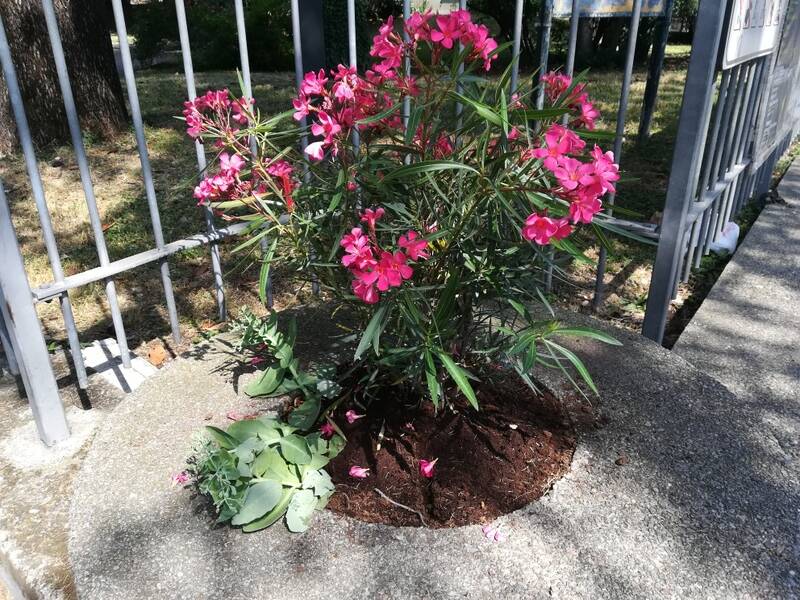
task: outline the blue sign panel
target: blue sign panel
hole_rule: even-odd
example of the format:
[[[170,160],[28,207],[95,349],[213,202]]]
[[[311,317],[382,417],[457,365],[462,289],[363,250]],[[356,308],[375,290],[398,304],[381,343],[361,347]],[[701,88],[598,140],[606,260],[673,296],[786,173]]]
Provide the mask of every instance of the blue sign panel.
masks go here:
[[[633,8],[633,0],[579,0],[580,17],[618,17],[631,16]],[[664,15],[665,5],[665,0],[643,0],[641,15],[645,17],[658,17]],[[553,17],[570,17],[572,12],[572,0],[554,0]]]

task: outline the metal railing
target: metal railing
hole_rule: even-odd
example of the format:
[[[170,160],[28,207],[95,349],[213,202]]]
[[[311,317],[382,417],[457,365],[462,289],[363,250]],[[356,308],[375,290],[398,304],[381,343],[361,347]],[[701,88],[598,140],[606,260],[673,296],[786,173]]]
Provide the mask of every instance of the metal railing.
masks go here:
[[[0,184],[0,257],[5,267],[0,273],[0,340],[9,358],[9,367],[23,380],[42,440],[50,446],[70,435],[35,305],[58,297],[78,385],[85,388],[88,382],[69,294],[71,290],[102,280],[123,365],[130,366],[130,353],[113,277],[148,264],[158,263],[173,338],[181,339],[168,258],[177,253],[206,244],[209,248],[219,320],[227,318],[219,242],[246,229],[246,222],[218,229],[210,207],[205,207],[205,232],[167,243],[163,233],[134,70],[121,0],[111,0],[123,71],[155,247],[117,260],[109,257],[58,28],[52,0],[41,0],[70,132],[100,266],[68,276],[64,274],[8,41],[0,17],[0,58],[53,278],[52,282],[30,289],[4,194]],[[749,123],[763,71],[763,62],[756,61],[722,77],[714,127],[715,135],[733,136],[719,152],[711,143],[702,181],[697,173],[678,171],[692,186],[702,190],[692,212],[664,217],[666,236],[680,237],[674,248],[676,255],[683,246],[690,248],[686,265],[693,264],[731,213],[735,213],[755,183],[751,175],[736,189],[750,134],[737,133],[733,124]],[[618,112],[614,150],[620,159],[642,0],[634,0]],[[174,0],[188,98],[197,97],[184,0]],[[233,0],[244,96],[253,98],[242,0]],[[547,71],[553,0],[544,0],[539,20],[539,72]],[[515,0],[511,85],[512,91],[518,86],[524,0]],[[304,68],[299,0],[291,0],[292,22],[297,86],[303,79]],[[573,71],[579,18],[578,0],[572,0],[566,70]],[[355,0],[347,0],[349,64],[356,66],[356,19]],[[206,150],[199,139],[195,144],[197,167],[201,172],[207,167]],[[696,160],[701,149],[699,141],[686,138],[683,115],[679,143],[690,143]],[[604,253],[597,277],[596,302],[602,297]],[[712,44],[700,45],[700,49],[711,57]],[[410,0],[404,0],[403,15],[410,15]],[[721,4],[720,0],[703,0],[702,5]],[[635,229],[637,224],[618,221],[621,226]],[[672,276],[667,286],[671,292],[676,278]],[[538,94],[537,105],[542,107],[544,94]],[[409,112],[408,101],[402,111],[406,118]],[[686,229],[692,232],[685,240],[681,237]],[[461,0],[459,6],[466,9],[467,1]],[[690,85],[696,79],[690,70]],[[698,118],[708,120],[705,111]]]

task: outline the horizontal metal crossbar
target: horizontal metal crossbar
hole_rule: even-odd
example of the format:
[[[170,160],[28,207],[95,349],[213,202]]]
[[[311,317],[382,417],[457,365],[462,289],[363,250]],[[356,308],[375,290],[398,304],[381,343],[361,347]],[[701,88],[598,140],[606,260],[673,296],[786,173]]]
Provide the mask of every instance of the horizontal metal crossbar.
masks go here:
[[[166,244],[162,247],[141,252],[77,274],[66,277],[62,280],[48,283],[37,287],[31,291],[36,302],[45,301],[57,296],[66,291],[108,278],[123,272],[160,260],[178,252],[205,245],[216,243],[222,240],[239,234],[251,224],[242,222],[207,233],[198,234]]]
[[[715,201],[729,186],[749,165],[751,161],[747,161],[736,165],[726,173],[726,175],[721,179],[709,190],[704,193],[701,200],[696,202],[691,206],[687,215],[687,224],[691,224],[706,210],[712,205]]]

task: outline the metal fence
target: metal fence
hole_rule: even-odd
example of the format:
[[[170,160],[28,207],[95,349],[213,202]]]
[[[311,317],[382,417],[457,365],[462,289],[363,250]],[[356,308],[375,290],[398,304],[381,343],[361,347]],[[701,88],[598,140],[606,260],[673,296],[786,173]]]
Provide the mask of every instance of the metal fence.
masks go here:
[[[763,104],[768,88],[768,72],[775,51],[725,68],[718,62],[725,45],[726,24],[732,17],[726,0],[701,0],[699,7],[691,56],[684,93],[657,253],[650,286],[642,334],[660,343],[663,338],[671,301],[676,297],[680,282],[687,282],[693,268],[699,267],[703,256],[709,254],[711,246],[722,235],[723,229],[740,211],[751,198],[767,191],[774,165],[791,142],[791,133],[779,141],[766,161],[757,166],[753,161],[754,145],[759,109],[765,110]]]
[[[64,275],[8,42],[0,18],[0,57],[53,278],[51,283],[30,289],[5,196],[0,183],[0,259],[5,268],[0,273],[0,341],[6,350],[11,370],[23,380],[41,438],[48,446],[68,437],[69,431],[35,304],[57,298],[60,304],[77,381],[82,388],[88,385],[78,334],[68,292],[94,282],[103,281],[123,366],[130,367],[130,355],[114,282],[116,275],[153,263],[158,263],[173,338],[180,340],[179,322],[170,275],[169,257],[184,250],[209,245],[219,320],[226,318],[225,296],[218,242],[241,232],[247,223],[217,228],[210,208],[205,207],[206,232],[167,243],[162,229],[121,0],[111,0],[125,80],[155,244],[154,248],[114,261],[109,258],[52,1],[42,1],[65,109],[100,266],[68,276]],[[741,176],[750,135],[737,126],[750,122],[764,68],[762,59],[723,74],[712,137],[704,164],[702,180],[691,169],[698,165],[703,143],[689,134],[700,130],[709,112],[684,105],[678,143],[692,147],[691,159],[676,166],[670,191],[657,269],[664,263],[668,245],[675,266],[687,255],[686,268],[694,264],[727,219],[740,207],[758,181],[759,174]],[[633,0],[613,151],[620,160],[642,1]],[[686,94],[700,94],[713,74],[714,44],[700,36],[693,54]],[[184,0],[175,0],[180,42],[188,98],[195,99],[196,93]],[[253,97],[242,0],[234,0],[244,96]],[[654,103],[672,1],[667,0],[668,10],[657,36],[648,82],[648,93]],[[540,46],[539,72],[547,71],[553,0],[544,0],[539,22]],[[302,80],[304,70],[300,1],[291,0],[297,84]],[[512,60],[512,89],[518,81],[524,0],[516,0]],[[578,35],[579,0],[572,0],[566,70],[572,74]],[[692,210],[676,211],[679,185],[703,188]],[[354,0],[347,0],[350,66],[356,66],[356,13]],[[721,0],[701,0],[702,27],[712,20],[705,13],[725,8]],[[666,282],[654,277],[653,289],[668,294],[675,288],[676,275]],[[601,302],[605,257],[602,253],[597,279],[596,302]],[[206,168],[205,148],[198,140],[195,144],[198,170]],[[702,53],[706,71],[700,74],[694,57]],[[640,231],[642,226],[619,220],[621,226]],[[710,106],[711,92],[705,89],[703,106]],[[404,16],[411,14],[410,0],[404,1]],[[544,97],[540,93],[537,101],[541,107]],[[466,9],[467,1],[461,0],[459,6]]]

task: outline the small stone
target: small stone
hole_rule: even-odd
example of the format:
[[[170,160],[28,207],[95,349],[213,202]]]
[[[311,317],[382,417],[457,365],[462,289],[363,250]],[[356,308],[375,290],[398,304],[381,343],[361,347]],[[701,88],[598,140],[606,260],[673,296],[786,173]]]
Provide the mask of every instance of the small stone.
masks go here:
[[[513,430],[514,430],[518,429],[518,425],[516,424],[509,424],[509,428]]]
[[[65,163],[63,158],[59,156],[56,156],[50,163],[52,167],[63,167]]]
[[[626,454],[622,453],[620,453],[618,457],[615,461],[615,464],[619,466],[623,466],[629,463],[629,459]]]

